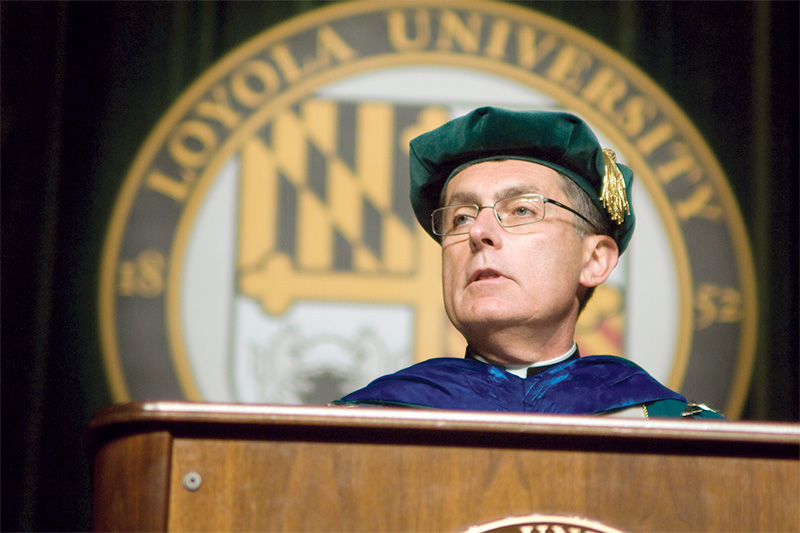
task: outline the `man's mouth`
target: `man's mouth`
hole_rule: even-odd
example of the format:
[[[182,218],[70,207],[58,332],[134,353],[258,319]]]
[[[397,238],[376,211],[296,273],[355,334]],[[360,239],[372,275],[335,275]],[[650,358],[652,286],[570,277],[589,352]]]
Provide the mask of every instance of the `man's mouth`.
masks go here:
[[[470,279],[470,283],[474,282],[500,278],[504,276],[500,273],[491,269],[482,269],[477,271],[472,275]]]

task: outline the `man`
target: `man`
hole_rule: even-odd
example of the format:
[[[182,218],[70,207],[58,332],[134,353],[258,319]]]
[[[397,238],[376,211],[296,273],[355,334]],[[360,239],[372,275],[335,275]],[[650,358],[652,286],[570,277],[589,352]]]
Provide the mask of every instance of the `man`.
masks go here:
[[[447,316],[468,341],[466,359],[434,358],[377,380],[335,403],[340,404],[430,407],[434,408],[576,414],[608,414],[639,417],[692,416],[723,418],[703,405],[689,404],[682,396],[666,388],[630,360],[609,356],[580,357],[574,339],[578,315],[596,287],[608,278],[629,241],[636,221],[631,205],[632,172],[609,150],[604,150],[585,122],[570,114],[547,112],[516,112],[486,106],[411,140],[411,201],[420,224],[442,244],[443,294]]]

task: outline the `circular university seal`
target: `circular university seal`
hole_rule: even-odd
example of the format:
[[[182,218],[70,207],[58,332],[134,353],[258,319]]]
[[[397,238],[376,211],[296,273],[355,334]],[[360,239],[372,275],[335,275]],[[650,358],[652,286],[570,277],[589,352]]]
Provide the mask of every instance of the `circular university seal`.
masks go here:
[[[582,533],[622,533],[621,531],[598,522],[576,517],[553,515],[536,515],[512,517],[471,527],[464,533],[555,533],[559,532]]]
[[[439,248],[415,223],[408,199],[408,140],[482,104],[518,109],[570,110],[583,117],[635,172],[636,234],[613,277],[600,288],[579,321],[578,341],[583,354],[620,354],[639,363],[668,386],[738,417],[749,384],[755,340],[756,303],[752,259],[742,219],[723,172],[701,136],[667,95],[625,59],[580,31],[529,9],[493,2],[444,3],[387,1],[336,4],[293,19],[260,34],[233,51],[197,80],[162,118],[137,155],[118,198],[104,246],[100,293],[101,339],[115,401],[159,397],[228,402],[325,403],[413,361],[446,355],[463,356],[464,342],[447,321],[441,304]]]

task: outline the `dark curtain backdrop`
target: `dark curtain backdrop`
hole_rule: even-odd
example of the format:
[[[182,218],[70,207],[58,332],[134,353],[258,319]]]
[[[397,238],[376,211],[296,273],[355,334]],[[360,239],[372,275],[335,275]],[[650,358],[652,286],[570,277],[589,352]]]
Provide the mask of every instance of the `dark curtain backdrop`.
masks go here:
[[[326,2],[141,3],[137,2],[4,2],[0,3],[2,171],[2,530],[86,530],[90,523],[89,473],[82,440],[82,428],[95,410],[110,402],[100,355],[96,310],[98,271],[102,241],[114,201],[130,163],[157,120],[189,84],[228,51],[268,27]],[[718,157],[740,202],[754,251],[761,308],[757,361],[744,419],[798,421],[798,1],[785,2],[518,2],[577,26],[626,56],[668,92],[693,120]]]

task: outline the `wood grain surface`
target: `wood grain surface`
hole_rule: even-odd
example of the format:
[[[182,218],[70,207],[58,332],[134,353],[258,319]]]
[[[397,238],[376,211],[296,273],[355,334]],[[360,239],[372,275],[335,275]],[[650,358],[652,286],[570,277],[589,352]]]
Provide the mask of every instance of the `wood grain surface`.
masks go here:
[[[720,422],[611,420],[594,417],[552,417],[398,410],[236,406],[205,404],[137,404],[117,407],[99,414],[90,427],[91,451],[95,458],[95,530],[244,531],[465,531],[472,526],[511,516],[539,513],[584,517],[625,531],[800,531],[800,429],[797,425]],[[200,487],[189,491],[183,481],[186,474],[199,475]]]

